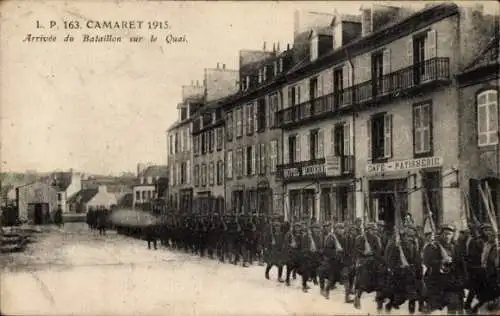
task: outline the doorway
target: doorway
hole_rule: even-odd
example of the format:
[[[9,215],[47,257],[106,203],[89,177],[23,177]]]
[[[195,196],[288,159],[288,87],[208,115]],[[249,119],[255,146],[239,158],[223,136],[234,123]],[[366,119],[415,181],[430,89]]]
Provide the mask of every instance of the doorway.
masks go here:
[[[408,204],[407,179],[399,179],[397,180],[378,180],[369,182],[370,196],[370,206],[368,215],[368,219],[373,222],[378,221],[383,221],[387,228],[393,229],[396,217],[395,192],[399,192],[400,216],[408,212]]]
[[[48,220],[49,212],[49,207],[48,203],[31,203],[30,202],[29,207],[33,209],[33,221],[35,225],[39,225],[44,224],[49,221]]]

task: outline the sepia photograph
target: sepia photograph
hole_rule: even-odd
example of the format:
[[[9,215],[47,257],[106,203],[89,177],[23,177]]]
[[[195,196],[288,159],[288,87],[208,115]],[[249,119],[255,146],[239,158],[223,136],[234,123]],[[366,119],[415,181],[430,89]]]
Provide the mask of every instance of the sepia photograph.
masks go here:
[[[0,315],[220,316],[243,315],[500,315],[500,1],[316,1],[6,0],[0,2]]]

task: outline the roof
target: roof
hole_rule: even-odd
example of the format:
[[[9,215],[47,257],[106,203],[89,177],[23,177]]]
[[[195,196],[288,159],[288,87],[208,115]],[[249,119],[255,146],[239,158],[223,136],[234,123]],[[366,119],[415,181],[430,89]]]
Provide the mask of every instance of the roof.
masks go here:
[[[499,52],[500,46],[500,36],[496,33],[490,40],[484,49],[478,54],[477,58],[464,68],[463,74],[464,73],[481,68],[500,64],[500,56]]]
[[[83,189],[71,197],[69,198],[68,202],[73,203],[86,203],[90,201],[98,192],[98,189]]]
[[[71,185],[72,181],[72,173],[68,172],[57,172],[52,175],[53,179],[53,181],[52,185],[59,191],[66,191],[67,188]]]
[[[160,165],[153,165],[155,166],[150,166],[145,169],[141,174],[140,176],[147,178],[148,177],[156,178],[157,177],[168,177],[169,171],[168,166]]]

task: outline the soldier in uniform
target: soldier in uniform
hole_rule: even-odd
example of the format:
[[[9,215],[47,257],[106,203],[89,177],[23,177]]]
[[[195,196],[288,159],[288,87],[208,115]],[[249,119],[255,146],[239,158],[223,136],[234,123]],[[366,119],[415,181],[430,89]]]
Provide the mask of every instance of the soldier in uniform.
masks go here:
[[[308,226],[310,227],[305,226],[302,232],[302,242],[301,240],[302,248],[302,254],[300,263],[299,268],[299,272],[302,278],[302,289],[305,293],[310,288],[307,284],[310,278],[317,284],[316,273],[317,269],[319,266],[322,248],[321,239],[321,226],[315,223]]]
[[[302,258],[301,253],[302,243],[302,226],[299,222],[294,222],[291,226],[285,237],[285,247],[286,257],[285,261],[286,267],[286,278],[285,282],[288,287],[290,284],[290,277],[293,271],[294,275],[295,274],[300,265]]]
[[[383,273],[383,254],[382,243],[377,231],[377,225],[374,223],[367,223],[365,230],[365,234],[359,234],[356,238],[355,243],[356,265],[356,281],[354,285],[356,292],[354,304],[354,307],[358,309],[361,308],[361,296],[363,292],[370,293],[380,289],[381,273]]]
[[[429,313],[437,309],[448,308],[448,314],[455,314],[460,312],[462,302],[461,301],[463,287],[459,282],[458,260],[454,242],[455,228],[451,225],[443,225],[440,229],[439,238],[426,244],[423,250],[423,265],[425,266],[424,279],[424,283],[426,290],[425,297],[427,303],[424,310]]]
[[[332,222],[330,225],[330,229],[325,238],[321,263],[318,272],[319,276],[320,292],[324,297],[328,299],[330,290],[334,288],[336,283],[340,281],[342,266],[342,261],[344,253],[344,250],[337,235],[341,232],[340,225],[336,225]],[[328,283],[325,283],[325,279],[327,279]]]
[[[265,260],[267,264],[265,271],[265,278],[269,280],[269,273],[272,267],[275,266],[278,268],[278,282],[283,282],[282,277],[283,268],[284,262],[284,256],[283,252],[285,248],[285,235],[289,228],[289,223],[282,223],[278,220],[274,220],[269,223],[267,236],[266,241],[267,242],[266,249]]]

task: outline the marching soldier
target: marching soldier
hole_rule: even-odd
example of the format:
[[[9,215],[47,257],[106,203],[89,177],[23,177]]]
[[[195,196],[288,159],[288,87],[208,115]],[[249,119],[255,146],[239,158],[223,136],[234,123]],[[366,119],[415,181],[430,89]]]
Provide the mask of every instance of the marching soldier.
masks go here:
[[[455,228],[450,225],[443,225],[440,229],[439,238],[433,242],[431,241],[424,246],[423,253],[423,263],[426,270],[424,276],[424,284],[426,288],[425,298],[427,303],[425,309],[426,312],[431,312],[438,309],[440,310],[447,306],[449,314],[455,314],[459,312],[461,308],[462,287],[459,283],[458,259],[456,253],[454,241]]]

